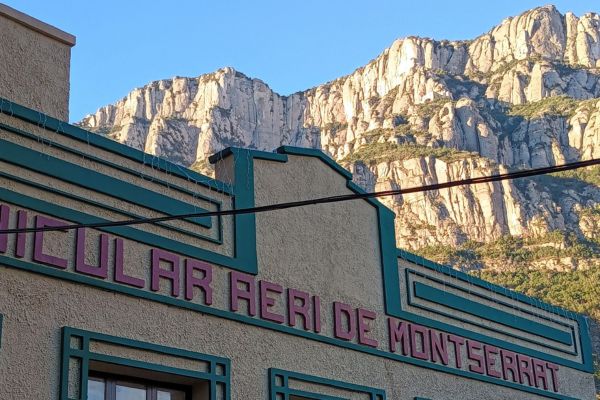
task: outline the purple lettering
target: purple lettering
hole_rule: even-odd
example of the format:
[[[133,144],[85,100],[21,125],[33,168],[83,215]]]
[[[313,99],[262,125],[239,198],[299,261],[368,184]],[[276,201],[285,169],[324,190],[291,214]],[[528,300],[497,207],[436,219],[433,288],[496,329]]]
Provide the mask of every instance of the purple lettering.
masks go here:
[[[452,334],[448,334],[448,341],[453,344],[454,353],[455,365],[456,368],[461,369],[462,367],[462,357],[461,353],[462,351],[462,347],[465,343],[465,339],[462,338],[458,336]]]
[[[15,252],[15,256],[18,258],[23,258],[25,255],[25,250],[27,234],[22,232],[16,235]],[[17,213],[17,229],[25,229],[27,226],[27,212],[20,209]]]
[[[145,281],[142,279],[126,275],[124,271],[124,243],[123,239],[117,238],[115,241],[115,247],[114,270],[114,278],[115,282],[122,283],[131,286],[139,288],[143,288],[145,285]]]
[[[499,349],[497,347],[488,345],[484,345],[484,354],[486,370],[486,374],[493,377],[497,378],[501,378],[501,373],[495,368],[496,364],[496,357],[499,353]]]
[[[242,299],[247,300],[248,304],[248,313],[251,317],[256,315],[255,282],[253,277],[233,270],[230,274],[230,307],[231,311],[238,311],[239,307],[239,300]],[[244,285],[244,290],[239,287],[240,283]]]
[[[62,258],[43,253],[44,231],[36,231],[34,237],[34,254],[33,259],[38,262],[62,269],[66,269],[68,264],[67,260]],[[35,224],[36,228],[53,227],[59,227],[64,225],[64,223],[60,221],[43,216],[35,216]]]
[[[557,373],[559,369],[558,365],[551,363],[547,362],[546,364],[546,368],[550,371],[552,379],[553,387],[553,391],[557,393],[559,392],[559,388],[558,375]]]
[[[429,336],[428,329],[424,327],[419,325],[411,324],[409,327],[410,338],[411,348],[411,356],[419,359],[426,360],[430,359],[430,349]],[[417,336],[420,336],[421,350],[418,349]]]
[[[372,311],[360,308],[358,308],[357,311],[358,340],[359,343],[365,345],[376,348],[378,347],[378,341],[374,339],[367,336],[368,333],[371,332],[371,328],[369,324],[370,321],[374,321],[376,318],[376,313]]]
[[[334,336],[341,339],[349,341],[353,339],[356,335],[356,319],[352,307],[346,304],[339,302],[334,302]],[[347,321],[346,327],[343,326],[343,319]],[[342,319],[342,315],[347,316]]]
[[[313,314],[314,328],[314,332],[319,333],[321,332],[321,301],[319,296],[313,296]]]
[[[186,259],[185,264],[186,279],[185,294],[185,300],[193,300],[194,296],[194,287],[200,288],[204,295],[204,304],[211,305],[212,301],[213,290],[211,286],[212,282],[212,267],[210,264],[194,259]],[[203,274],[202,278],[199,278],[194,275],[194,271],[199,271]]]
[[[389,343],[391,352],[394,353],[396,352],[396,347],[398,342],[402,342],[402,353],[405,357],[409,354],[410,344],[409,339],[410,341],[408,330],[409,323],[402,321],[396,321],[392,318],[388,318]]]
[[[298,315],[302,316],[303,330],[310,330],[311,326],[309,314],[309,308],[310,304],[309,301],[310,297],[309,293],[302,291],[294,289],[287,289],[288,311],[288,325],[292,327],[296,326],[296,320]],[[297,303],[298,299],[302,303],[300,304]]]
[[[444,333],[435,331],[436,330],[430,329],[431,355],[431,361],[435,363],[441,361],[443,365],[448,365],[449,361],[446,336]]]
[[[9,206],[4,205],[0,205],[0,230],[4,230],[8,229],[10,210]],[[0,235],[0,253],[5,253],[7,249],[8,237],[7,233]]]
[[[516,353],[507,350],[501,349],[500,352],[500,356],[502,368],[502,376],[504,380],[511,380],[516,383],[519,379],[518,377],[519,375],[518,371]],[[509,379],[509,372],[511,373],[511,377]]]
[[[527,385],[534,386],[534,376],[531,361],[529,357],[517,353],[517,364],[519,372],[519,382],[523,385],[525,381],[524,377],[528,378],[527,379]]]
[[[99,245],[100,251],[99,262],[98,266],[94,266],[87,264],[85,260],[86,230],[85,228],[78,228],[76,231],[76,258],[75,269],[76,271],[84,274],[106,279],[108,275],[108,236],[104,234],[100,234],[100,241]]]
[[[477,354],[476,351],[480,351],[483,347],[481,343],[477,342],[478,341],[467,340],[466,344],[467,350],[467,358],[475,363],[469,363],[468,369],[473,372],[480,374],[484,374],[483,361],[483,357],[481,354]]]
[[[179,258],[177,255],[155,248],[151,250],[151,290],[156,292],[160,290],[160,280],[162,277],[171,281],[171,293],[172,297],[178,297],[180,288],[180,275]],[[170,265],[170,269],[165,269],[161,268],[161,262],[165,262]]]
[[[548,390],[548,382],[546,372],[546,366],[545,362],[536,359],[532,359],[533,367],[535,382],[535,386],[539,388],[540,386],[540,381],[544,390]]]
[[[278,284],[262,280],[259,281],[260,301],[260,318],[278,323],[283,323],[285,319],[283,315],[275,313],[269,310],[269,308],[275,305],[275,299],[269,296],[270,293],[279,294],[283,293],[283,287]]]

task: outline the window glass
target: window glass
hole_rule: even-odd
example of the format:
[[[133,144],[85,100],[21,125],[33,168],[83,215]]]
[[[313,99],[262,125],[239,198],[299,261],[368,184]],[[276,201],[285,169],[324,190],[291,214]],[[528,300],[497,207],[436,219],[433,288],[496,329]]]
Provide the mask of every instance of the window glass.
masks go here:
[[[105,400],[105,382],[101,379],[91,378],[88,382],[88,393],[87,400]]]
[[[149,381],[131,379],[135,382],[130,382],[122,378],[113,379],[107,376],[106,378],[102,377],[90,377],[88,380],[88,400],[189,400],[185,391],[185,389],[181,390],[162,388]]]
[[[116,386],[116,400],[146,400],[146,387],[142,385],[135,385],[127,383],[119,382]]]
[[[185,400],[185,393],[181,391],[173,390],[158,389],[157,394],[157,400]]]

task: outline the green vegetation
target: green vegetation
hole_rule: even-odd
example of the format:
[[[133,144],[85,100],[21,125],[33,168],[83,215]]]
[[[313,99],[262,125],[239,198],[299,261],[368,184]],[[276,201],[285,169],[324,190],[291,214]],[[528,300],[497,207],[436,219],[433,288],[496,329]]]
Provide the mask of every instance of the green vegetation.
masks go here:
[[[476,153],[465,152],[450,148],[436,148],[413,144],[397,144],[386,142],[384,143],[372,143],[361,146],[358,150],[344,158],[341,162],[352,162],[361,161],[367,163],[388,162],[423,157],[434,157],[442,160],[446,162],[451,162],[467,158],[478,157]]]
[[[555,173],[551,175],[559,178],[568,179],[576,179],[600,187],[600,166],[594,166],[590,167]]]
[[[369,138],[377,138],[382,136],[386,137],[390,137],[394,134],[395,130],[394,129],[384,128],[377,128],[369,131],[367,131],[361,134],[362,137]]]
[[[427,134],[419,130],[414,129],[411,125],[405,123],[398,125],[393,128],[378,128],[367,131],[362,133],[361,136],[368,139],[373,138],[377,138],[381,137],[388,138],[411,135],[415,136]]]
[[[111,132],[111,127],[105,126],[101,127],[95,128],[88,129],[88,130],[97,134],[106,136],[107,135]],[[85,127],[84,129],[86,129]]]
[[[322,129],[323,131],[327,131],[331,133],[335,133],[339,131],[347,128],[348,124],[347,123],[335,122],[331,122],[333,123],[328,123],[323,126]]]
[[[415,111],[417,115],[423,118],[431,118],[435,114],[437,114],[447,103],[451,103],[454,101],[449,98],[439,98],[434,100],[420,104],[416,105],[416,109]]]
[[[508,116],[515,116],[530,119],[545,116],[551,116],[570,117],[574,115],[577,110],[582,109],[589,113],[598,101],[598,99],[584,100],[578,100],[565,96],[552,96],[539,101],[520,105],[515,105],[511,106],[508,112]]]
[[[572,234],[559,231],[553,231],[543,236],[534,238],[525,238],[509,236],[505,236],[495,241],[488,243],[469,241],[458,247],[440,245],[424,247],[418,251],[420,255],[441,263],[453,265],[462,269],[477,269],[490,264],[521,267],[520,269],[526,269],[532,262],[569,257],[584,259],[595,258],[600,258],[600,248],[597,243],[580,238]]]
[[[579,270],[566,272],[544,271],[534,271],[520,270],[508,272],[494,272],[490,271],[474,272],[481,278],[531,296],[538,298],[546,302],[577,312],[586,314],[596,319],[600,319],[600,283],[600,268],[592,268],[588,270]]]
[[[470,76],[480,81],[487,80],[493,77],[498,77],[501,79],[507,72],[515,67],[519,64],[523,62],[527,62],[529,60],[513,60],[508,62],[502,60],[502,64],[495,70],[486,72],[474,71],[470,73]]]
[[[190,169],[203,174],[214,171],[214,166],[207,160],[209,159],[205,159],[195,162],[189,167]]]

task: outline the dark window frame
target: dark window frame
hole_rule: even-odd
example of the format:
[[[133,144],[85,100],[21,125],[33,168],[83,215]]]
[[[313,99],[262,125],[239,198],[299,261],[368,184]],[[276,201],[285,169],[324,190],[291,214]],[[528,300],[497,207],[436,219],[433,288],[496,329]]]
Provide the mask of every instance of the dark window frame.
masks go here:
[[[117,383],[130,383],[136,385],[142,385],[146,387],[146,400],[157,400],[157,392],[161,389],[182,391],[185,396],[185,400],[192,400],[192,386],[175,384],[162,381],[158,381],[125,375],[113,374],[101,372],[91,371],[89,373],[88,380],[100,379],[104,380],[106,385],[105,390],[105,400],[115,400],[115,392]]]

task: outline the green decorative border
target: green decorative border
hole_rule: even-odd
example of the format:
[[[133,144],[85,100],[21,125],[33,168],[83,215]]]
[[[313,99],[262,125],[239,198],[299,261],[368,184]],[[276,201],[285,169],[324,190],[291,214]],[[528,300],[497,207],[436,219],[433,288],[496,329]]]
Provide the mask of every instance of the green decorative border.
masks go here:
[[[60,400],[87,400],[87,383],[90,361],[96,361],[135,368],[204,380],[210,382],[210,400],[217,400],[217,383],[223,386],[224,400],[231,399],[230,376],[231,367],[229,359],[140,341],[119,337],[68,327],[63,327],[62,332],[61,369]],[[100,342],[182,358],[206,362],[208,366],[208,372],[203,372],[172,367],[136,360],[92,352],[89,347],[91,341]],[[81,367],[79,381],[80,395],[78,399],[69,398],[68,392],[69,386],[69,364],[72,359],[79,359]],[[82,348],[72,348],[71,338],[77,338]],[[218,374],[220,369],[223,374]]]
[[[140,163],[157,170],[189,180],[221,193],[231,193],[229,185],[191,170],[182,167],[160,157],[148,155],[144,152],[117,142],[79,127],[49,116],[40,112],[23,106],[0,97],[0,112],[19,119],[60,135],[64,135],[70,138]]]
[[[582,363],[551,355],[538,351],[521,347],[509,342],[501,341],[497,339],[466,330],[408,312],[402,311],[399,317],[423,325],[450,332],[476,340],[490,343],[508,349],[586,372],[593,372],[592,348],[588,322],[584,316],[541,301],[493,284],[475,277],[431,261],[403,250],[397,250],[400,258],[428,269],[445,275],[449,277],[481,288],[527,305],[556,314],[577,323],[579,332],[578,339],[574,344],[576,349],[578,344],[581,351]],[[521,329],[520,325],[516,324],[511,326],[517,329]],[[461,307],[460,301],[456,306]],[[444,302],[443,298],[438,300]]]
[[[439,315],[458,320],[458,321],[506,335],[537,345],[544,346],[549,349],[555,350],[571,356],[579,355],[577,341],[570,343],[574,346],[574,351],[568,351],[537,341],[528,338],[516,336],[503,330],[496,329],[486,324],[482,324],[459,317],[449,313],[434,309],[418,303],[413,300],[414,297],[420,297],[414,295],[414,289],[410,291],[410,273],[438,283],[441,283],[447,287],[463,291],[465,288],[442,281],[420,273],[410,268],[405,268],[405,274],[406,278],[407,302],[410,306],[422,309],[429,312],[435,313]],[[538,314],[532,313],[526,310],[519,309],[519,311],[532,315],[534,319],[550,321],[570,329],[571,339],[575,340],[577,337],[573,326]],[[469,294],[478,296],[488,300],[495,301],[502,305],[509,306],[513,306],[506,303],[501,302],[496,299],[480,295],[472,292]],[[439,303],[441,298],[430,296],[432,300],[424,299],[430,301],[450,307],[450,305],[445,303]],[[462,304],[462,299],[453,303],[455,309],[459,309]],[[494,317],[483,316],[479,317],[488,320],[494,320]],[[463,300],[470,302],[467,298]],[[492,314],[497,310],[493,310]]]
[[[5,140],[0,139],[0,146],[3,150],[0,154],[0,160],[21,168],[26,169],[76,185],[86,189],[132,203],[138,206],[149,209],[169,215],[173,215],[196,212],[206,212],[206,210],[184,202],[147,189],[75,164],[39,152]],[[212,228],[212,221],[210,217],[192,218],[186,220],[205,228]]]
[[[476,302],[455,294],[443,291],[432,286],[424,284],[420,282],[414,282],[414,296],[459,311],[481,318],[491,320],[508,327],[516,325],[523,331],[569,346],[574,344],[570,333],[550,327],[526,318],[511,314],[505,312],[478,302]]]
[[[301,373],[272,368],[269,371],[269,396],[270,400],[289,400],[289,396],[298,396],[313,400],[347,400],[347,399],[335,396],[319,394],[295,389],[289,387],[289,379],[292,379],[309,383],[313,383],[334,388],[343,389],[353,392],[367,394],[369,395],[369,400],[386,400],[386,394],[384,390],[374,388],[310,375]],[[277,384],[280,380],[281,385]]]
[[[233,149],[214,155],[211,159],[217,160],[232,155],[236,158],[235,181],[242,182],[234,187],[207,177],[203,180],[196,179],[203,176],[156,157],[152,158],[152,164],[146,162],[144,153],[59,121],[54,121],[57,129],[56,134],[63,134],[75,139],[85,141],[112,152],[140,162],[136,154],[140,153],[144,164],[171,174],[186,178],[232,197],[234,208],[246,208],[254,206],[254,158],[285,162],[288,158],[284,155],[244,149]],[[128,227],[110,227],[99,229],[107,232],[111,232],[136,241],[204,260],[223,266],[252,274],[258,274],[256,251],[256,229],[254,214],[234,215],[234,255],[231,257],[132,228]],[[51,160],[57,163],[56,168],[40,165],[34,170],[46,174],[53,174],[60,178],[85,186],[85,180],[82,174],[78,177],[70,175],[72,164],[11,143],[0,140],[1,147],[12,146],[14,151],[0,153],[0,159],[31,169],[35,164]],[[0,188],[0,200],[10,202],[69,221],[77,223],[99,223],[108,221],[98,217],[22,195]],[[131,174],[136,172],[99,159],[96,157],[82,153],[46,139],[38,139],[49,145],[85,157]],[[162,224],[169,230],[181,232],[196,238],[222,244],[222,225],[219,217],[218,239],[214,240],[206,236]],[[0,102],[0,110],[18,118],[22,117],[19,112],[27,109],[5,100]],[[221,202],[190,192],[183,188],[152,178],[156,182],[213,203],[221,210]],[[33,134],[0,123],[0,128],[31,139],[36,138]],[[29,109],[29,112],[40,114],[37,125],[47,129],[53,126],[52,119]],[[93,200],[85,199],[50,188],[43,187],[52,192],[90,204]],[[0,172],[4,176],[38,188],[42,185]],[[103,208],[123,214],[128,214],[104,205]],[[28,162],[15,155],[26,153]],[[45,121],[42,126],[39,122],[43,116]],[[36,122],[26,118],[20,118],[30,122]],[[137,216],[130,213],[131,218]]]
[[[142,218],[141,215],[126,211],[114,208],[88,198],[82,197],[69,192],[62,191],[55,188],[44,185],[34,182],[0,171],[0,177],[15,181],[27,186],[29,186],[39,190],[46,191],[78,202],[87,204],[120,214],[133,219]],[[194,238],[213,243],[219,244],[223,243],[222,239],[223,229],[221,220],[219,216],[218,225],[218,238],[216,239],[174,226],[164,223],[159,222],[155,224],[169,231],[183,234]],[[220,203],[217,208],[218,210],[222,209]]]

